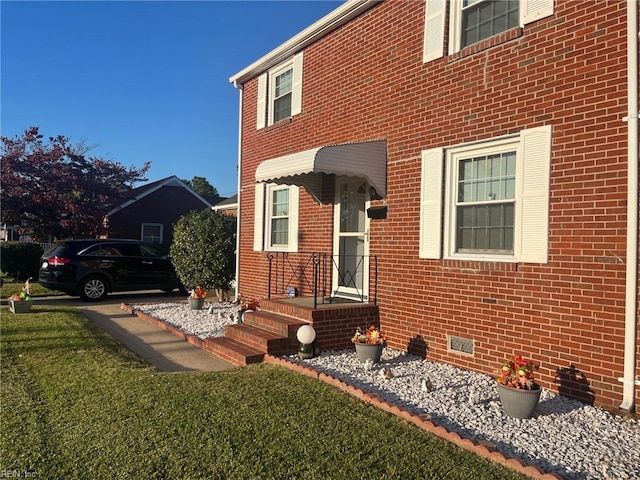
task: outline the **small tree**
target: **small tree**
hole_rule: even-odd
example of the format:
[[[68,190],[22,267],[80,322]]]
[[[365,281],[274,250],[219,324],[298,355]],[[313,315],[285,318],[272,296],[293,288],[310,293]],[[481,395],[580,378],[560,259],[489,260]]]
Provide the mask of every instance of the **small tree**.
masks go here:
[[[236,218],[210,210],[192,211],[179,219],[174,228],[173,242],[170,248],[173,263],[177,274],[184,285],[190,287],[201,286],[208,290],[216,290],[218,300],[222,300],[234,277],[235,271],[235,248]]]
[[[204,196],[217,197],[218,193],[217,189],[209,183],[207,179],[203,177],[194,176],[192,180],[188,180],[184,179],[182,181],[200,195]]]

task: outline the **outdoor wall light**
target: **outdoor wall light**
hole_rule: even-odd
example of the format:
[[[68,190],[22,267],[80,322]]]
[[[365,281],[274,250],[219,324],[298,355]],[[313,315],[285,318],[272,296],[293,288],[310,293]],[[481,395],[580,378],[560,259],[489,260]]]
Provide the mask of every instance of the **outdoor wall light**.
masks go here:
[[[302,325],[297,331],[296,336],[299,342],[298,355],[299,358],[312,358],[314,355],[314,348],[313,343],[316,337],[316,333],[313,327],[309,325]]]

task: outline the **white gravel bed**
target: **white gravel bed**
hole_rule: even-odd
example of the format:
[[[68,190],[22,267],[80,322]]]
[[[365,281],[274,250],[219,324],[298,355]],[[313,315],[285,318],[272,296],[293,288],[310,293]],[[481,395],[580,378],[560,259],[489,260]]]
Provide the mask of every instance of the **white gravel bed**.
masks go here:
[[[301,363],[340,379],[365,391],[377,394],[386,401],[419,415],[426,415],[436,424],[458,433],[463,437],[489,444],[507,456],[520,459],[525,463],[572,480],[621,479],[640,479],[640,420],[619,416],[604,410],[543,390],[540,402],[532,419],[526,420],[515,419],[505,415],[499,401],[496,383],[491,376],[471,372],[448,365],[433,362],[386,347],[378,365],[361,364],[353,350],[323,352],[319,357],[303,360],[291,355],[289,360]],[[186,304],[137,305],[133,307],[179,328],[186,333],[202,338],[223,336],[225,324],[236,322],[237,307],[231,303],[207,304],[203,310],[189,310]],[[380,373],[384,369],[389,369],[393,377],[387,378]]]
[[[178,328],[185,333],[201,339],[224,336],[224,326],[235,322],[238,315],[238,306],[230,302],[220,303],[211,303],[205,302],[205,307],[201,310],[191,310],[186,303],[140,304],[130,305],[133,309],[138,310]]]

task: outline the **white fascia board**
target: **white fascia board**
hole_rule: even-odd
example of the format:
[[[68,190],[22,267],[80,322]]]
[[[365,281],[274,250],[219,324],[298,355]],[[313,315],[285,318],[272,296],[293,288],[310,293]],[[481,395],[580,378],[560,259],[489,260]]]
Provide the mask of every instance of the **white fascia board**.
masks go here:
[[[255,62],[228,79],[236,88],[274,66],[286,60],[296,53],[330,33],[383,0],[348,0],[342,5]]]

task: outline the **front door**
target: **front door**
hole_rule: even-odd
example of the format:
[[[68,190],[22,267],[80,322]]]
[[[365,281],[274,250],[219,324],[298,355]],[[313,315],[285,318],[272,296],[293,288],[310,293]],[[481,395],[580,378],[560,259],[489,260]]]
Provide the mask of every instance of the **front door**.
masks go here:
[[[369,222],[367,217],[366,210],[369,200],[369,190],[367,182],[362,179],[355,179],[351,177],[337,177],[336,182],[336,193],[334,223],[334,241],[332,297],[348,298],[360,301],[368,301],[369,261]]]

